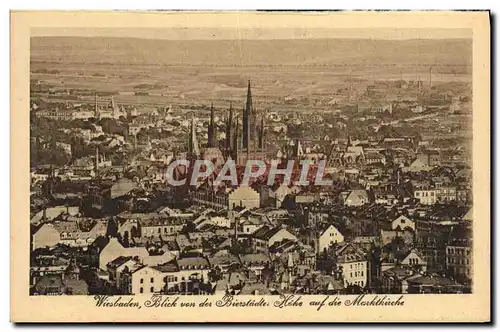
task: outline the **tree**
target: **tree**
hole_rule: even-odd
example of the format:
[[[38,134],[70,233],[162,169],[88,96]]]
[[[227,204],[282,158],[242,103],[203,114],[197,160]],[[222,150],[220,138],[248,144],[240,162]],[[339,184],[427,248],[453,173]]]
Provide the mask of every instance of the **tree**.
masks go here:
[[[222,279],[222,273],[219,267],[220,266],[216,266],[216,267],[210,270],[208,274],[209,281],[214,282],[216,282]]]
[[[356,285],[348,285],[346,288],[346,293],[349,294],[361,294],[363,293],[363,289],[360,286]]]
[[[116,237],[118,232],[118,227],[117,223],[114,218],[113,218],[108,221],[108,222],[106,234],[107,236]]]
[[[130,246],[129,233],[130,232],[126,231],[124,233],[123,242],[123,246],[127,248],[128,247]]]

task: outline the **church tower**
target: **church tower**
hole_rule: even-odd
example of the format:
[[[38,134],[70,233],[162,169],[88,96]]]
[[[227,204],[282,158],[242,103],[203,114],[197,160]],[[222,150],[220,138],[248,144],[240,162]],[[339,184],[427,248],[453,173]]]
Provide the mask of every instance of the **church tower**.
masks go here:
[[[215,131],[214,116],[214,112],[213,103],[212,101],[210,112],[210,120],[208,130],[208,147],[211,148],[215,147]]]
[[[242,127],[243,127],[241,139],[237,133],[238,140],[241,144],[241,146],[233,146],[233,148],[236,152],[236,161],[237,165],[244,166],[248,160],[266,160],[266,153],[264,143],[264,116],[260,120],[260,126],[258,123],[257,114],[253,106],[251,83],[249,79],[248,85],[246,102],[243,111]]]
[[[256,129],[256,116],[255,111],[253,107],[252,95],[251,90],[251,83],[249,79],[248,84],[247,95],[245,107],[243,113],[243,149],[251,148],[251,146],[256,138],[257,134]]]
[[[240,135],[239,120],[237,116],[236,115],[235,122],[235,131],[233,136],[232,149],[231,151],[233,158],[234,159],[240,150]]]
[[[188,152],[195,156],[199,156],[200,152],[198,142],[196,135],[196,126],[194,117],[193,116],[191,123],[189,133],[188,148]]]
[[[258,143],[258,147],[259,149],[263,149],[265,148],[264,137],[264,115],[261,116],[261,121],[259,130]]]
[[[231,152],[233,148],[232,143],[233,143],[232,139],[232,135],[233,117],[232,103],[230,103],[229,110],[229,114],[228,119],[226,123],[226,142],[225,147],[228,154],[231,154]]]

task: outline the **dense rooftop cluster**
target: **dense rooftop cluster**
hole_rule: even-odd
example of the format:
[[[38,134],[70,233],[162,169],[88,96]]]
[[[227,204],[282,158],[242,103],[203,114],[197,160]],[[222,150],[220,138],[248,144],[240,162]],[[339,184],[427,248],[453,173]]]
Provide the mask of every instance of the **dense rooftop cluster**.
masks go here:
[[[113,98],[104,104],[97,96],[93,104],[48,102],[42,99],[34,100],[31,111],[31,260],[30,283],[32,294],[257,294],[464,293],[472,291],[472,173],[470,165],[470,89],[458,83],[450,88],[450,83],[425,86],[422,81],[375,81],[364,87],[352,86],[336,92],[336,97],[320,111],[259,111],[248,82],[246,101],[242,110],[230,104],[225,109],[211,105],[201,110],[188,109],[174,105],[159,107],[118,104]],[[326,164],[324,177],[332,182],[328,186],[298,185],[277,175],[272,186],[267,184],[267,174],[254,179],[246,186],[225,181],[216,185],[209,176],[195,185],[171,186],[168,182],[167,166],[179,159],[206,159],[221,167],[226,160],[234,160],[240,173],[248,160],[259,160],[284,166],[288,160],[310,160],[313,170],[320,161]],[[174,175],[177,179],[187,177],[193,169],[184,166],[175,168]],[[294,167],[292,181],[301,173]]]

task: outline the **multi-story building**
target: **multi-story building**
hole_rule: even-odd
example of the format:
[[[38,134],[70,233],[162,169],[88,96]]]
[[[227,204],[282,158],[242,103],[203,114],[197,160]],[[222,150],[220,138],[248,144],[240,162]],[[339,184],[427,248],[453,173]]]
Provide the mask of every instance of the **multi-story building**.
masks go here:
[[[250,186],[241,186],[233,190],[224,190],[222,189],[215,193],[211,190],[207,188],[201,188],[193,193],[192,200],[196,204],[203,205],[219,209],[227,209],[231,210],[236,207],[256,208],[260,208],[260,194]]]
[[[471,280],[473,275],[472,262],[473,258],[472,247],[472,237],[471,230],[462,226],[458,226],[452,230],[446,249],[446,265],[449,272],[453,273],[456,277],[463,278],[467,280]]]
[[[363,252],[356,248],[351,244],[348,243],[340,247],[336,250],[337,264],[342,270],[345,285],[356,285],[364,288],[367,284],[368,276],[368,261]]]
[[[140,234],[141,238],[165,236],[176,234],[181,231],[186,223],[184,218],[164,217],[163,218],[143,219],[139,220],[139,226]]]
[[[438,201],[443,202],[448,202],[457,200],[457,188],[454,186],[441,186],[440,188],[436,188],[436,197]]]
[[[160,271],[150,266],[138,265],[132,269],[126,268],[122,271],[120,281],[120,290],[125,294],[147,294],[162,293],[165,284],[164,279],[164,274]]]
[[[316,253],[319,254],[328,249],[330,246],[339,244],[344,242],[344,237],[336,227],[332,225],[327,225],[319,229],[317,233],[316,249]]]
[[[432,205],[436,203],[437,201],[436,189],[434,187],[430,186],[422,186],[420,187],[416,187],[414,191],[414,198],[419,201],[420,204],[427,205]]]
[[[36,112],[36,116],[58,121],[69,121],[73,120],[73,115],[75,111],[73,110],[69,110],[65,109],[61,110],[57,108],[53,109],[49,109],[41,110]]]

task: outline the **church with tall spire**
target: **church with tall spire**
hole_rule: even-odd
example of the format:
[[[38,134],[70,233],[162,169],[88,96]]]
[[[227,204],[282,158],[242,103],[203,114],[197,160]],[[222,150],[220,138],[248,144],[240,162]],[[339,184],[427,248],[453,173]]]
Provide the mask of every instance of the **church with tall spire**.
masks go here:
[[[188,153],[193,157],[199,157],[200,155],[200,151],[198,142],[196,134],[196,125],[194,117],[193,117],[190,124],[188,142]]]
[[[212,161],[216,166],[223,164],[224,160],[224,156],[219,146],[219,141],[217,131],[217,124],[215,118],[215,111],[214,106],[212,101],[210,109],[210,116],[208,128],[208,138],[206,147],[202,151],[202,155],[203,159]]]
[[[253,104],[251,87],[251,83],[249,79],[248,83],[246,101],[242,116],[242,135],[240,139],[237,135],[237,142],[241,140],[241,144],[237,144],[231,148],[233,148],[233,155],[237,165],[245,166],[247,160],[267,160],[267,153],[265,147],[264,134],[265,122],[263,113],[260,116],[260,122],[259,124],[258,116]],[[239,135],[239,132],[234,134]]]
[[[236,161],[236,165],[245,166],[247,160],[268,160],[267,152],[265,146],[265,118],[263,114],[259,117],[253,105],[251,86],[251,82],[248,81],[246,100],[241,117],[234,110],[231,102],[225,118],[225,138],[221,145],[217,137],[217,125],[215,121],[215,110],[212,102],[210,109],[210,116],[208,128],[208,140],[205,148],[200,149],[196,135],[194,119],[192,121],[189,132],[188,152],[192,156],[201,156],[205,159],[216,161],[216,164],[221,162],[221,159],[226,159],[230,158]]]
[[[208,130],[208,148],[212,148],[216,147],[216,136],[215,129],[216,131],[216,126],[214,122],[214,110],[213,103],[212,101],[210,112],[210,118]]]

